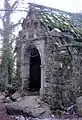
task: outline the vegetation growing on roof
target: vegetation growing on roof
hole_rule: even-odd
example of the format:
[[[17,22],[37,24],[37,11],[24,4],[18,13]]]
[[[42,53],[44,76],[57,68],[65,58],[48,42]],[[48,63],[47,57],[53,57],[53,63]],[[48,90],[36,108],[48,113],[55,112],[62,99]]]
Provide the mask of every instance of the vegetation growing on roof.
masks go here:
[[[68,17],[62,14],[55,14],[51,12],[52,13],[48,12],[50,13],[46,12],[41,12],[39,15],[39,17],[42,23],[48,27],[51,27],[53,30],[54,27],[59,29],[63,32],[68,32],[73,34],[75,36],[73,37],[81,38],[82,34],[82,30],[81,29],[74,26],[74,24],[73,20],[71,16]]]
[[[81,28],[82,24],[82,19],[81,21],[82,16],[80,13],[80,15],[76,13],[71,13],[58,10],[53,8],[47,7],[40,5],[29,3],[29,4],[35,8],[35,12],[37,13],[37,12],[39,13],[38,16],[40,20],[44,25],[53,29],[53,28],[57,28],[61,30],[63,32],[67,32],[72,34],[75,38],[80,39],[82,38],[82,26]]]

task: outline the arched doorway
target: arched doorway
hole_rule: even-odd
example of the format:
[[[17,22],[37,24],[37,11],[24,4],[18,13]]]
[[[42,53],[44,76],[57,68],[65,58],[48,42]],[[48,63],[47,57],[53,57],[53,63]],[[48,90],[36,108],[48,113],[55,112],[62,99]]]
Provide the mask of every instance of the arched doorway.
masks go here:
[[[39,52],[37,48],[33,45],[31,45],[30,48],[30,67],[29,80],[29,90],[32,91],[39,91],[41,86],[41,70],[40,66],[41,64],[41,60]]]

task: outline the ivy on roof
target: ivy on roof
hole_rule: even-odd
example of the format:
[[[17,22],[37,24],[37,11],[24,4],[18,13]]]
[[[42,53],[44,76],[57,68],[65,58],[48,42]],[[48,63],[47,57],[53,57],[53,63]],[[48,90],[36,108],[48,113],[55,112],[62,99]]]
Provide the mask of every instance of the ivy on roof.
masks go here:
[[[39,12],[37,13],[39,13],[38,16],[40,20],[45,26],[50,27],[53,29],[53,28],[57,28],[61,31],[63,32],[67,32],[71,33],[74,37],[78,39],[82,39],[82,30],[81,26],[82,24],[82,20],[76,17],[76,15],[80,17],[80,15],[76,14],[63,11],[48,7],[42,6],[43,5],[39,5],[32,3],[30,3],[28,4],[34,7],[36,12],[35,13]]]
[[[67,32],[66,31],[71,33],[72,34],[76,36],[74,37],[82,37],[82,30],[79,28],[75,27],[73,21],[71,17],[69,15],[69,18],[64,16],[63,14],[57,14],[45,12],[41,12],[39,15],[39,18],[42,23],[48,27],[51,27],[53,30],[54,27],[59,29],[63,32]]]

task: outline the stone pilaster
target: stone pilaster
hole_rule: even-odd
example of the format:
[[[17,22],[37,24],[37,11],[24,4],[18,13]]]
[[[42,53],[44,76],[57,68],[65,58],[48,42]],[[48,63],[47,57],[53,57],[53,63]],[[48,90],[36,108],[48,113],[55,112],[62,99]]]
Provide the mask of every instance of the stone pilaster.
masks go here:
[[[25,64],[25,62],[21,64],[21,71],[22,83],[22,90],[23,92],[27,92],[29,87],[29,63],[26,62]]]

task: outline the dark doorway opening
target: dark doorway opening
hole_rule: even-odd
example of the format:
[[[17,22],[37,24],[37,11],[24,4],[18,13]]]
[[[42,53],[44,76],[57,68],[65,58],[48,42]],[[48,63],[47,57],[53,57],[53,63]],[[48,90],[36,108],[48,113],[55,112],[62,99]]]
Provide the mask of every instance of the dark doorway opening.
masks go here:
[[[40,69],[41,61],[39,52],[35,46],[31,46],[30,53],[30,73],[29,86],[29,90],[32,91],[39,91],[41,86],[41,67]]]

